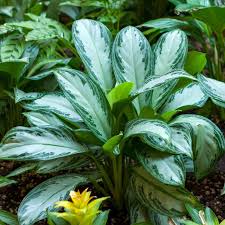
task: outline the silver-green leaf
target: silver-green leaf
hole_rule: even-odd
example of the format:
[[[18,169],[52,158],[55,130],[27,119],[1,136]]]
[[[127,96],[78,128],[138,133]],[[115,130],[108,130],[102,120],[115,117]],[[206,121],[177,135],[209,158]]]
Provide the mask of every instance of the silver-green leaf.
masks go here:
[[[110,32],[106,26],[100,22],[88,19],[82,19],[74,22],[72,30],[73,36],[73,40],[76,48],[90,76],[96,81],[100,83],[100,85],[104,91],[108,91],[112,88],[114,83],[112,74],[111,57],[111,51],[112,37]]]
[[[174,70],[175,69],[181,69],[183,68],[188,49],[188,43],[186,35],[183,31],[179,30],[173,30],[162,35],[156,44],[154,51],[155,55],[154,60],[154,70],[153,74],[156,75],[160,76],[170,72]],[[174,87],[176,83],[177,82],[171,82],[168,84],[166,83],[165,85],[153,91],[152,96],[152,106],[154,109],[158,109],[163,103],[164,102],[166,97]]]
[[[164,105],[162,109],[162,113],[163,113],[175,110],[192,107],[202,107],[206,102],[208,98],[206,94],[202,91],[200,86],[198,83],[194,83],[195,82],[192,83],[181,89],[180,89],[170,96],[168,100]]]
[[[158,18],[160,19],[156,19],[148,21],[140,25],[141,27],[145,27],[159,29],[171,30],[174,29],[186,26],[188,26],[188,23],[185,21],[183,21],[171,18]]]
[[[40,184],[30,191],[25,197],[21,203],[18,210],[18,217],[20,225],[32,225],[36,222],[46,218],[47,216],[47,210],[53,209],[55,203],[60,200],[68,198],[68,193],[72,190],[77,186],[81,184],[87,183],[87,178],[74,174],[69,174],[67,175],[63,175],[52,178]]]
[[[184,187],[185,181],[185,170],[184,163],[181,156],[177,155],[172,155],[157,151],[149,149],[145,148],[147,149],[140,150],[140,149],[136,151],[136,155],[139,161],[145,170],[158,180],[165,184]]]
[[[87,152],[87,148],[76,141],[69,132],[53,127],[44,128],[36,127],[27,128],[25,127],[17,127],[10,130],[5,136],[2,141],[2,144],[0,148],[0,159],[15,160],[49,160],[67,156],[71,155],[80,154]]]
[[[181,154],[186,156],[192,159],[193,159],[192,144],[192,140],[191,135],[189,131],[190,130],[182,129],[184,128],[174,126],[170,126],[171,130],[172,141],[172,145],[178,154]]]
[[[204,93],[210,97],[214,103],[220,106],[225,108],[225,83],[220,81],[205,77],[206,76],[200,75],[199,74],[198,78],[201,87]]]
[[[71,103],[76,111],[81,117],[85,123],[96,136],[101,140],[105,142],[107,140],[111,137],[112,127],[112,118],[109,104],[104,93],[98,84],[85,74],[81,72],[72,69],[68,69],[64,68],[65,69],[60,69],[55,72],[56,76],[61,88],[63,91],[66,97]]]
[[[146,80],[142,87],[138,89],[132,93],[133,96],[137,96],[142,93],[147,92],[148,92],[159,87],[159,88],[163,87],[166,83],[175,81],[180,78],[185,78],[193,80],[196,80],[196,78],[192,76],[183,70],[174,70],[170,72],[169,72],[166,74],[159,76],[152,76]]]
[[[150,45],[148,41],[145,37],[138,29],[134,27],[128,26],[120,31],[117,35],[113,46],[113,50],[112,54],[113,60],[113,66],[117,82],[121,83],[124,82],[132,82],[134,85],[134,89],[137,89],[141,87],[146,79],[150,76],[153,70],[152,66],[153,58],[153,54]],[[141,108],[147,104],[147,99],[145,95],[143,95],[138,97],[138,100],[135,100],[134,103],[139,113]]]
[[[218,159],[224,154],[225,150],[225,141],[223,133],[219,129],[215,124],[208,119],[198,115],[186,114],[185,115],[181,115],[171,122],[171,124],[182,127],[190,131],[192,136],[193,144],[192,142],[193,149],[194,161],[195,171],[197,178],[201,178],[207,175],[214,167]]]
[[[37,168],[36,172],[42,174],[53,173],[64,170],[69,170],[83,167],[88,165],[89,163],[90,165],[90,161],[87,157],[83,157],[78,155],[74,157],[70,156],[65,157],[51,160],[47,161],[41,161],[37,164]]]
[[[139,201],[146,207],[155,211],[161,214],[174,217],[175,216],[179,216],[184,215],[186,211],[184,205],[186,203],[192,204],[196,206],[199,206],[198,200],[189,192],[185,189],[180,187],[168,185],[162,183],[157,180],[145,171],[143,168],[139,167],[134,169],[134,171],[130,180],[130,184],[132,189],[136,195]]]
[[[44,111],[55,114],[61,118],[76,126],[80,124],[82,121],[81,117],[78,114],[73,107],[71,103],[67,100],[63,94],[63,93],[56,92],[54,93],[42,94],[41,96],[36,99],[32,101],[26,101],[24,100],[29,100],[29,94],[26,99],[22,99],[26,102],[22,103],[23,107],[28,110],[40,112],[38,111]]]
[[[61,121],[55,114],[47,112],[42,112],[30,111],[32,112],[27,112],[22,114],[27,118],[27,120],[30,126],[40,126],[38,127],[45,126],[51,126],[62,127],[66,127],[66,124]]]
[[[157,120],[143,119],[138,119],[129,122],[126,127],[125,130],[123,139],[125,140],[132,137],[140,137],[143,141],[145,143],[149,145],[154,148],[158,149],[158,150],[167,152],[176,153],[175,147],[174,149],[172,145],[171,134],[171,130],[170,128],[165,122]]]

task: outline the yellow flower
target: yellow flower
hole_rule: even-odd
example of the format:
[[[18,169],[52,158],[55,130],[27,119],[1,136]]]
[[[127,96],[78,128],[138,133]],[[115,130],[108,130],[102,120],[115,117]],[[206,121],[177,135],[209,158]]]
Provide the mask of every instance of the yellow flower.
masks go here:
[[[109,197],[105,197],[93,200],[96,197],[91,197],[91,192],[87,189],[80,193],[80,191],[75,192],[73,191],[70,192],[70,196],[72,200],[72,202],[68,201],[60,201],[55,203],[55,208],[63,207],[65,212],[59,213],[54,213],[57,217],[61,217],[72,225],[92,225],[97,215],[101,212],[99,208],[102,202],[108,198]]]

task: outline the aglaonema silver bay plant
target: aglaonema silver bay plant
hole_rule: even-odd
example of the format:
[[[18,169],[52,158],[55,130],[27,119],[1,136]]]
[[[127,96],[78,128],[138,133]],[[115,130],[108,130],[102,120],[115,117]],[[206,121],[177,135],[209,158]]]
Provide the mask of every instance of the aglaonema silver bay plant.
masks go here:
[[[185,110],[203,106],[210,96],[203,89],[203,84],[207,84],[205,75],[199,75],[199,80],[183,70],[188,48],[187,38],[184,32],[180,30],[173,30],[162,35],[152,48],[142,33],[134,27],[129,26],[121,30],[113,41],[110,31],[101,22],[85,19],[74,21],[72,30],[73,38],[76,49],[85,66],[85,72],[66,67],[56,69],[54,73],[59,85],[57,92],[46,93],[40,93],[36,99],[29,98],[30,92],[22,95],[20,91],[15,91],[17,101],[28,111],[24,113],[31,127],[16,127],[9,131],[3,139],[0,151],[0,158],[6,160],[13,160],[27,162],[22,167],[8,175],[9,178],[32,169],[39,173],[49,173],[61,171],[71,171],[62,175],[54,177],[42,183],[29,192],[21,203],[18,212],[19,225],[31,225],[47,216],[47,211],[51,211],[55,202],[67,198],[69,191],[82,184],[92,183],[103,196],[111,196],[110,200],[118,210],[126,207],[130,215],[130,223],[148,222],[154,224],[168,224],[168,218],[175,220],[186,213],[185,204],[189,204],[196,208],[202,207],[196,198],[185,189],[185,182],[187,162],[193,164],[194,172],[198,179],[207,175],[214,167],[217,161],[224,153],[224,136],[217,126],[209,120],[199,115],[180,113]],[[188,79],[192,82],[178,90],[177,85],[179,79]],[[89,163],[94,163],[96,169],[89,168]],[[75,172],[77,168],[86,168],[81,172]],[[224,102],[219,96],[216,101]]]

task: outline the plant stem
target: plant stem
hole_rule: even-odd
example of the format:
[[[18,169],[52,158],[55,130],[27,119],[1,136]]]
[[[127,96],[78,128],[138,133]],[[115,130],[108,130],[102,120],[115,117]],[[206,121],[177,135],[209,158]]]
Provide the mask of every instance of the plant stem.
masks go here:
[[[108,196],[109,195],[107,191],[102,187],[98,184],[98,182],[90,177],[89,178],[89,179],[93,184],[95,188],[105,196]]]
[[[98,162],[94,156],[90,155],[88,155],[94,162],[96,165],[96,166],[101,174],[102,176],[103,180],[112,194],[113,194],[113,185],[108,175],[103,166],[99,163]]]
[[[122,153],[118,156],[113,156],[112,160],[113,164],[113,168],[114,186],[114,191],[113,196],[115,200],[115,204],[118,210],[121,210],[123,207],[123,172],[122,167],[123,169],[123,157]]]
[[[225,60],[225,43],[223,35],[223,33],[217,33],[218,47],[219,47],[218,52],[218,62],[220,66],[220,71],[218,79],[221,81],[224,81],[223,68]]]

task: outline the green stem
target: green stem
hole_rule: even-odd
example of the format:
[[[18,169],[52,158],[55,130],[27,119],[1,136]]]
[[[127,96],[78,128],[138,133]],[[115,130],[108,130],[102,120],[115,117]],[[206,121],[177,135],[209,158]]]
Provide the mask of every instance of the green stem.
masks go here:
[[[101,174],[104,181],[111,193],[113,194],[113,185],[108,175],[103,166],[99,163],[98,162],[94,156],[88,155],[91,159],[95,162],[96,166]]]
[[[220,116],[221,120],[224,121],[225,121],[225,109],[221,107],[219,108]]]
[[[219,47],[218,52],[218,62],[220,66],[220,67],[219,80],[224,81],[225,79],[224,80],[223,70],[225,59],[225,41],[223,35],[223,33],[217,33],[218,47]]]
[[[212,59],[211,61],[211,53],[210,55],[211,48],[208,48],[207,44],[205,40],[201,40],[202,45],[205,52],[206,53],[207,61],[209,69],[209,74],[215,78],[214,64]]]
[[[68,57],[64,51],[64,49],[58,44],[57,43],[57,47],[59,51],[65,59],[66,58]]]
[[[103,194],[105,196],[109,196],[108,192],[102,187],[98,184],[98,182],[90,177],[89,178],[89,179],[92,183],[96,189],[97,190]]]
[[[112,159],[113,163],[114,185],[114,194],[113,196],[115,200],[115,204],[118,210],[122,209],[123,205],[123,169],[122,171],[123,165],[123,157],[122,152],[120,155],[116,157],[114,156]]]
[[[220,78],[221,68],[218,52],[218,47],[219,46],[215,45],[214,50],[214,55],[215,69],[215,76],[218,81]]]

